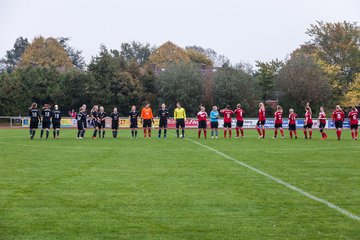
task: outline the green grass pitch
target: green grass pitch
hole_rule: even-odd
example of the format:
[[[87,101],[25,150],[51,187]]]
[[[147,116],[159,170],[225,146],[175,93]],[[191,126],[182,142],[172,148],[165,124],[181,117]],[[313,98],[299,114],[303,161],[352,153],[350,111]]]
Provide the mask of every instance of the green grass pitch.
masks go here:
[[[61,139],[39,140],[39,129],[35,141],[29,141],[28,130],[10,130],[0,130],[0,239],[192,239],[360,239],[360,222],[246,168],[204,147],[186,139],[178,139],[169,134],[168,139],[131,139],[129,130],[120,130],[118,139],[112,139],[110,129],[104,139],[90,139],[92,131],[88,129],[85,140],[75,140],[76,130],[61,130]],[[342,141],[337,141],[335,132],[328,130],[329,138],[321,142],[319,133],[314,130],[314,140],[305,140],[301,131],[299,140],[281,139],[271,139],[273,131],[268,130],[266,139],[257,139],[256,131],[247,129],[245,139],[197,139],[195,130],[186,130],[187,137],[267,173],[318,197],[326,200],[360,217],[360,142],[352,141],[349,130],[344,130]],[[168,130],[172,135],[175,130]]]

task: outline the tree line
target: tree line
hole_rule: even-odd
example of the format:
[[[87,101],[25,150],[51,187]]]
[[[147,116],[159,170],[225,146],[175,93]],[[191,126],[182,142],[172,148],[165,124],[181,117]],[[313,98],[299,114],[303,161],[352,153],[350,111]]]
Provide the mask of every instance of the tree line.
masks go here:
[[[41,106],[46,103],[59,105],[65,113],[70,109],[76,109],[84,103],[90,105],[99,104],[109,111],[116,106],[123,115],[127,114],[131,105],[141,106],[146,102],[150,102],[155,109],[164,101],[172,110],[177,102],[182,102],[190,115],[194,115],[202,104],[209,110],[213,104],[221,108],[228,104],[233,107],[240,102],[246,110],[246,116],[253,117],[257,114],[256,108],[260,101],[277,102],[285,109],[293,108],[301,114],[307,101],[315,108],[322,106],[331,109],[336,103],[346,107],[360,104],[360,28],[358,24],[347,22],[327,23],[319,21],[309,27],[306,32],[310,39],[282,60],[275,59],[268,62],[257,61],[254,66],[247,63],[231,64],[227,58],[213,50],[197,46],[180,47],[171,42],[167,42],[158,47],[145,43],[136,42],[122,43],[119,49],[109,49],[102,44],[97,55],[86,65],[81,51],[71,47],[67,37],[52,38],[36,37],[30,42],[25,37],[20,37],[15,41],[13,49],[7,51],[5,55],[0,61],[0,115],[25,115],[31,102],[36,102]],[[269,114],[273,111],[272,107],[268,107]]]

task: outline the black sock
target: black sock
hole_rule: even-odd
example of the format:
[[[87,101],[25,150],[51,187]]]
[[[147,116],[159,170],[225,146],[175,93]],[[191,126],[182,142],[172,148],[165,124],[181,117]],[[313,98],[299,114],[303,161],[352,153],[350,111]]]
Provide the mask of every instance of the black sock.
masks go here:
[[[31,129],[29,131],[31,137],[32,135],[33,130]]]
[[[105,130],[103,130],[102,132],[102,136],[104,139],[105,134]]]
[[[162,136],[161,135],[161,129],[159,129],[158,132],[158,137]]]
[[[33,130],[32,138],[34,138],[36,133],[36,130]]]
[[[44,137],[43,136],[44,131],[45,130],[41,129],[40,138]]]
[[[85,130],[81,130],[81,136],[83,139],[85,132]]]
[[[99,139],[101,136],[101,130],[98,130]]]
[[[137,130],[135,130],[135,137],[137,137]]]
[[[183,128],[182,130],[182,135],[184,138],[184,132],[185,132]]]
[[[57,131],[53,130],[53,135],[54,139],[56,136],[56,132]]]
[[[79,139],[81,131],[81,130],[78,130],[77,136]]]
[[[46,138],[47,140],[49,136],[49,132],[51,131],[47,130],[46,131]]]
[[[179,136],[179,130],[177,128],[176,132],[178,138]]]
[[[58,138],[60,134],[60,130],[56,130],[57,136]]]
[[[131,131],[132,137],[134,137],[134,130]]]
[[[94,130],[93,137],[96,137],[97,135],[97,130]]]
[[[164,129],[164,137],[166,137],[167,131],[167,129]]]

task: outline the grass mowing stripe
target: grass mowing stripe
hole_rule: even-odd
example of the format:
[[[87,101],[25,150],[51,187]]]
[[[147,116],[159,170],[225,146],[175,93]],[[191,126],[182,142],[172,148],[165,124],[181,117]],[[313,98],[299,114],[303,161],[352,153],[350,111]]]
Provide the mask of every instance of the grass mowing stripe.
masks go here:
[[[331,208],[341,213],[350,218],[355,220],[360,221],[360,216],[358,216],[324,199],[315,196],[293,185],[273,176],[256,168],[249,165],[245,163],[227,155],[213,148],[206,145],[200,143],[194,140],[187,138],[185,139],[189,141],[190,141],[219,155],[240,165],[251,170],[272,180],[290,189],[299,193],[308,198],[324,204],[330,208]]]

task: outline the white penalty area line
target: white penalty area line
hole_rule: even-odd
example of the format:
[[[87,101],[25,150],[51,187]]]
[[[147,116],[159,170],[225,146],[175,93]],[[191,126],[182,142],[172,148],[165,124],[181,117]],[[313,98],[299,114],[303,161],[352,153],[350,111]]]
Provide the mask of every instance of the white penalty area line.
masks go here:
[[[273,176],[256,168],[249,165],[245,163],[227,155],[213,148],[188,138],[185,139],[189,141],[190,141],[217,154],[242,166],[253,171],[254,172],[263,176],[294,191],[295,191],[308,198],[318,202],[324,204],[330,208],[335,210],[350,218],[355,220],[360,221],[360,216],[358,216],[324,199],[315,196],[293,185]]]

